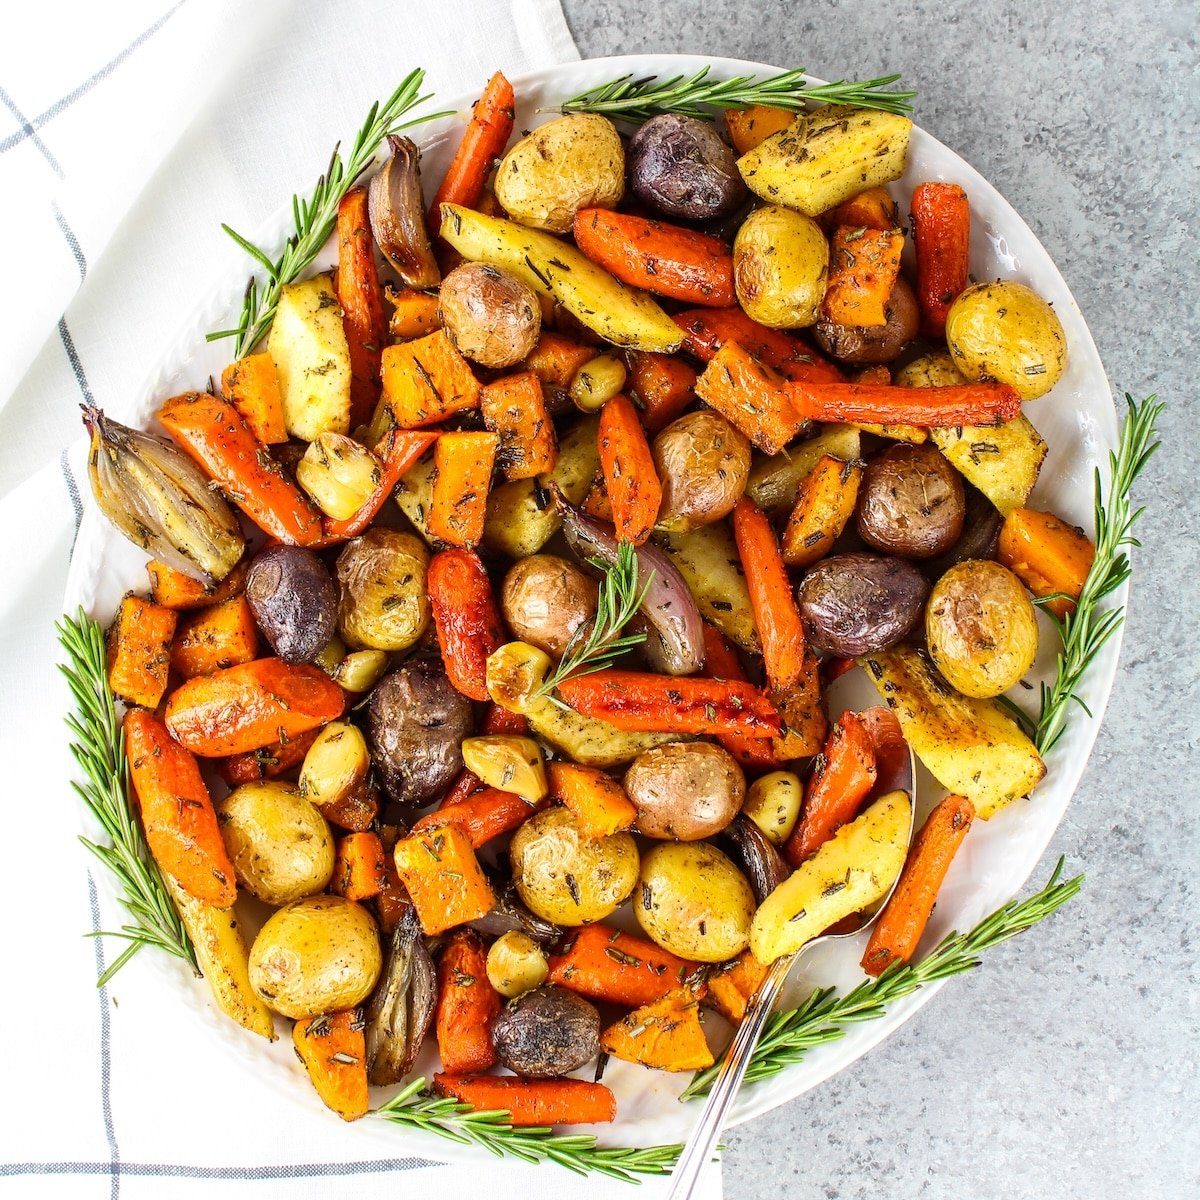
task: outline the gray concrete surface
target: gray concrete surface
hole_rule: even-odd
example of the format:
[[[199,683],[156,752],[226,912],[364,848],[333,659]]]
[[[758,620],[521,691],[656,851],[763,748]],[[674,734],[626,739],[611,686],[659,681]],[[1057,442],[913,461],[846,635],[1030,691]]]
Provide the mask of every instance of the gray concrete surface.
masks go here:
[[[653,51],[720,54],[807,68],[823,78],[862,78],[898,70],[919,92],[916,120],[978,167],[1019,210],[1045,243],[1083,307],[1115,389],[1167,398],[1162,450],[1138,493],[1147,508],[1120,677],[1091,765],[1037,877],[1045,877],[1058,854],[1089,875],[1085,895],[1049,923],[990,955],[983,970],[952,983],[897,1035],[831,1082],[728,1137],[726,1188],[730,1200],[844,1200],[878,1196],[965,1200],[1153,1200],[1200,1195],[1195,873],[1200,866],[1195,755],[1200,737],[1200,660],[1194,578],[1200,555],[1192,410],[1199,324],[1196,309],[1200,107],[1195,4],[1164,0],[1140,3],[919,0],[910,3],[756,0],[563,0],[570,25],[584,56]]]

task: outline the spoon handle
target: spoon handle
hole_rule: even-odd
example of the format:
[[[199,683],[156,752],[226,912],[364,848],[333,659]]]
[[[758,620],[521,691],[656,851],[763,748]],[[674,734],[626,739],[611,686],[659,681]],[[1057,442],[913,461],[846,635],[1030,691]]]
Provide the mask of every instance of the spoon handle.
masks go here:
[[[692,1194],[701,1170],[711,1158],[727,1116],[748,1067],[752,1055],[780,989],[798,955],[792,954],[776,960],[761,986],[752,998],[731,1042],[728,1052],[705,1103],[698,1122],[684,1148],[673,1173],[667,1200],[687,1200]]]

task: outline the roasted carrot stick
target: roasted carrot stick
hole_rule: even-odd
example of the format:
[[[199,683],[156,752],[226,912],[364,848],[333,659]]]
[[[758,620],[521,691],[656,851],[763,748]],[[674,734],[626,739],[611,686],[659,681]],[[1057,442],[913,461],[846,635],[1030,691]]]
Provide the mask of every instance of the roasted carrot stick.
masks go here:
[[[361,1010],[354,1009],[298,1020],[293,1027],[293,1044],[321,1100],[346,1121],[352,1121],[365,1116],[369,1108],[368,1080],[363,1016]]]
[[[393,311],[389,319],[388,328],[393,338],[400,340],[411,340],[427,336],[441,328],[438,297],[434,295],[406,288],[387,292],[387,298],[393,306]]]
[[[339,203],[337,215],[338,267],[336,278],[337,297],[341,306],[351,365],[351,429],[369,420],[379,396],[381,354],[388,326],[385,315],[368,212],[366,187],[357,187],[348,192]]]
[[[771,690],[770,698],[779,713],[781,724],[781,735],[774,740],[773,747],[777,763],[818,754],[828,732],[828,720],[822,698],[819,663],[810,648],[805,650],[800,679],[791,687]]]
[[[230,908],[236,899],[236,875],[221,835],[216,813],[194,756],[170,736],[166,726],[145,709],[129,709],[123,720],[126,757],[148,847],[157,864],[193,897],[222,909]]]
[[[861,963],[866,974],[877,976],[893,963],[909,961],[915,952],[933,909],[939,890],[955,854],[964,839],[974,817],[974,807],[970,799],[957,795],[948,795],[933,809],[915,839],[895,889],[875,924]]]
[[[370,830],[350,833],[338,840],[331,889],[351,901],[361,901],[379,895],[386,883],[387,856],[378,834]]]
[[[228,784],[233,786],[265,779],[273,779],[301,764],[319,731],[315,729],[290,739],[285,743],[277,741],[268,745],[222,759],[217,765],[217,774]]]
[[[676,356],[649,352],[629,352],[629,367],[628,390],[630,398],[641,409],[641,422],[648,435],[655,435],[677,418],[695,398],[694,387],[698,374],[692,366]]]
[[[486,683],[486,659],[507,640],[486,569],[473,550],[449,549],[435,554],[428,567],[427,586],[438,641],[450,683],[459,691],[473,700],[486,701],[490,698]]]
[[[496,837],[515,829],[533,814],[537,806],[512,793],[484,786],[464,797],[440,805],[438,809],[420,818],[411,828],[414,833],[422,832],[448,823],[457,825],[465,832],[473,848],[477,849]]]
[[[619,538],[639,546],[647,539],[656,521],[662,498],[662,490],[649,444],[633,404],[622,394],[606,403],[601,413],[598,436],[599,455],[607,493],[613,510],[614,524]]]
[[[616,1115],[616,1100],[614,1094],[602,1084],[569,1078],[528,1080],[514,1076],[452,1075],[437,1073],[434,1077],[434,1088],[441,1095],[455,1098],[475,1111],[507,1110],[511,1125],[518,1127],[601,1123],[613,1121]]]
[[[435,1029],[442,1066],[450,1073],[485,1071],[497,1062],[490,1032],[490,1023],[502,1008],[501,999],[490,984],[486,971],[486,951],[480,935],[470,930],[459,930],[450,936],[438,962],[438,999],[436,1008]]]
[[[744,497],[736,505],[733,516],[733,529],[750,597],[755,624],[761,642],[767,679],[773,688],[790,688],[803,677],[806,640],[792,586],[773,530],[766,516],[751,499]]]
[[[282,741],[304,734],[341,716],[346,704],[344,691],[319,668],[306,664],[290,665],[277,658],[266,658],[222,670],[185,682],[169,696],[164,720],[172,735],[193,753],[206,757],[220,757],[253,751],[275,740]]]
[[[828,554],[853,515],[864,468],[860,462],[846,462],[830,455],[823,455],[800,483],[794,506],[784,531],[782,541],[782,552],[787,565],[794,567],[806,567]]]
[[[580,251],[628,285],[684,302],[719,308],[736,304],[733,277],[733,260],[728,245],[719,238],[665,222],[594,207],[577,211],[572,230]]]
[[[788,379],[809,382],[838,382],[845,377],[840,370],[805,343],[790,334],[761,325],[751,319],[739,308],[713,310],[700,308],[675,314],[673,319],[685,333],[684,350],[702,362],[709,363],[725,342],[735,341],[764,364]]]
[[[631,828],[637,816],[637,808],[629,799],[620,783],[611,776],[596,768],[562,761],[548,763],[547,768],[550,796],[560,801],[575,816],[578,827],[587,837],[603,837]]]
[[[615,669],[565,679],[558,687],[560,697],[571,709],[606,721],[625,731],[709,734],[739,732],[752,736],[769,736],[779,731],[779,715],[766,695],[751,684],[730,680],[724,681],[695,677],[675,677]]]
[[[494,163],[502,154],[513,129],[515,118],[515,94],[511,85],[501,72],[496,72],[489,81],[474,108],[461,142],[437,192],[429,216],[429,224],[434,230],[440,227],[440,206],[445,202],[473,208],[478,202]]]
[[[1020,395],[1011,387],[998,381],[939,387],[904,387],[855,383],[826,384],[786,383],[782,389],[799,419],[826,422],[877,423],[903,423],[932,428],[993,424],[1011,420],[1020,414]]]
[[[651,1003],[682,983],[696,968],[696,964],[678,957],[646,940],[596,922],[571,932],[566,943],[549,957],[549,981],[592,999],[631,1008]]]
[[[478,545],[482,538],[494,463],[499,440],[498,435],[488,432],[453,432],[440,435],[434,451],[435,475],[427,523],[430,534],[448,544],[468,548]]]
[[[921,332],[928,337],[943,337],[945,330],[946,318],[953,301],[967,286],[969,274],[970,205],[965,191],[955,183],[927,182],[918,185],[913,191],[911,211],[916,256],[917,296],[921,314]]]
[[[381,460],[379,481],[374,491],[356,514],[342,521],[327,517],[322,520],[325,538],[331,540],[348,539],[364,532],[381,510],[403,476],[437,440],[438,433],[395,429],[390,429],[374,452]]]
[[[160,409],[157,416],[169,433],[224,491],[265,533],[286,544],[306,546],[317,542],[322,536],[320,516],[300,490],[287,480],[231,404],[211,394],[191,392],[169,399]]]
[[[998,546],[998,560],[1015,573],[1036,597],[1058,595],[1078,599],[1095,557],[1095,547],[1083,532],[1050,513],[1021,508],[1009,513],[1001,529]],[[1060,619],[1075,608],[1074,600],[1060,598],[1047,605]]]
[[[705,674],[713,679],[746,681],[747,677],[735,650],[719,630],[705,621],[703,628],[705,655]],[[716,737],[717,741],[745,767],[767,769],[779,763],[773,738],[751,737],[735,733],[723,733]]]
[[[844,824],[853,818],[874,784],[876,773],[875,755],[869,731],[857,714],[846,712],[839,718],[806,786],[804,803],[800,819],[784,847],[784,855],[793,866],[798,866],[808,858]]]

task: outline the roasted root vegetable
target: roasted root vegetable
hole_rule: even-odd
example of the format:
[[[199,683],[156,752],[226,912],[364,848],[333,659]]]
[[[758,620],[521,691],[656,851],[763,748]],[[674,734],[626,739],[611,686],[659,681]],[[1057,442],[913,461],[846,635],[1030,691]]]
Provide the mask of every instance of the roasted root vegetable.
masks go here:
[[[347,544],[337,559],[336,572],[339,587],[338,632],[348,646],[384,651],[403,651],[415,644],[426,631],[430,618],[427,578],[429,555],[423,543],[414,535],[374,525]]]
[[[208,607],[226,601],[244,590],[249,563],[245,560],[240,561],[219,584],[205,584],[177,570],[165,563],[152,559],[147,565],[151,599],[157,604],[176,611],[184,611]]]
[[[157,707],[166,689],[171,661],[171,653],[178,617],[174,611],[131,594],[123,598],[107,636],[107,684],[115,695],[127,703],[153,709]]]
[[[1082,531],[1050,513],[1019,507],[1008,513],[1001,529],[998,548],[998,559],[1017,576],[1036,597],[1060,596],[1044,606],[1061,618],[1072,611],[1085,583],[1095,555],[1095,547]]]
[[[1004,517],[1024,504],[1033,488],[1048,450],[1047,444],[1030,421],[1022,414],[1011,420],[991,425],[966,425],[930,430],[930,438],[952,465],[990,500]]]
[[[657,519],[662,499],[662,491],[652,453],[635,408],[627,398],[618,395],[608,402],[601,413],[598,438],[600,461],[608,496],[612,504],[614,523],[619,539],[639,545],[646,540]]]
[[[895,889],[874,925],[861,965],[866,974],[877,976],[894,963],[907,962],[912,958],[932,912],[939,890],[952,861],[973,820],[974,808],[970,801],[961,796],[948,795],[934,808],[916,836]]]
[[[770,328],[787,329],[811,326],[817,321],[826,291],[830,260],[829,247],[823,232],[813,218],[773,203],[756,209],[741,223],[733,243],[733,270],[738,303],[749,318]]]
[[[737,814],[745,797],[745,781],[741,770],[728,750],[712,743],[687,741],[671,743],[645,751],[631,764],[624,778],[624,790],[636,808],[637,831],[648,838],[693,842],[713,836],[727,827]]]
[[[493,907],[495,896],[480,867],[468,836],[461,826],[447,822],[411,835],[397,842],[394,852],[396,868],[409,893],[426,934],[436,934],[483,916]]]
[[[512,86],[501,72],[495,72],[473,107],[472,114],[459,145],[436,194],[430,215],[430,224],[436,227],[443,202],[472,208],[480,201],[488,175],[502,154],[512,132],[515,116],[515,96]]]
[[[354,537],[364,532],[379,513],[403,477],[437,440],[437,433],[391,429],[375,447],[375,457],[380,461],[373,491],[357,510],[345,520],[327,518],[323,523],[326,538],[337,539]]]
[[[516,637],[543,650],[556,659],[560,659],[578,630],[594,618],[598,600],[597,583],[573,563],[556,555],[536,554],[521,558],[512,566],[505,577],[501,594],[501,604],[506,624]]]
[[[705,650],[705,673],[715,679],[729,679],[747,681],[747,675],[733,646],[715,626],[706,623],[703,631]],[[762,768],[778,765],[773,738],[751,737],[738,733],[726,732],[716,735],[716,739],[743,767]]]
[[[172,735],[191,752],[208,758],[252,751],[275,740],[304,734],[340,716],[346,705],[343,690],[319,669],[305,664],[290,665],[276,658],[264,658],[187,681],[169,696],[164,720]]]
[[[323,1103],[346,1121],[353,1121],[365,1116],[369,1109],[367,1067],[363,1015],[359,1008],[300,1019],[294,1024],[292,1033],[293,1045]]]
[[[526,357],[536,346],[541,326],[541,313],[538,296],[528,284],[508,273],[486,264],[464,262],[450,272],[439,287],[438,312],[440,326],[457,349],[470,360],[492,370],[512,367]]]
[[[695,398],[694,391],[697,373],[693,367],[676,356],[643,352],[629,352],[630,363],[627,383],[629,398],[640,408],[642,424],[648,435],[656,434],[676,419]]]
[[[517,1127],[604,1123],[614,1120],[616,1115],[616,1099],[611,1090],[601,1084],[575,1079],[553,1079],[527,1080],[512,1076],[454,1075],[439,1073],[434,1075],[434,1088],[440,1095],[451,1097],[475,1111],[502,1111],[507,1113],[509,1123]]]
[[[370,830],[347,834],[338,841],[331,883],[333,890],[349,900],[362,901],[378,895],[386,884],[386,853],[378,835]]]
[[[427,528],[433,537],[454,546],[473,549],[483,538],[487,501],[499,438],[495,433],[456,432],[442,435],[434,448],[435,477],[433,483]]]
[[[508,1000],[521,995],[545,983],[548,972],[547,959],[542,947],[523,931],[512,929],[501,935],[488,950],[486,964],[487,978],[497,993]]]
[[[236,898],[235,870],[225,846],[215,810],[194,756],[171,737],[165,725],[145,709],[129,709],[122,723],[130,779],[148,846],[157,865],[189,895],[215,908],[230,909]]]
[[[336,633],[338,596],[329,571],[313,551],[302,547],[270,545],[254,557],[247,574],[245,596],[260,630],[278,657],[290,663],[311,662],[320,656]]]
[[[739,154],[744,154],[758,146],[767,138],[791,125],[796,115],[792,110],[756,105],[743,109],[729,109],[724,112],[725,126],[735,151]]]
[[[336,521],[343,522],[353,518],[375,493],[381,478],[381,465],[378,459],[360,443],[351,438],[335,433],[323,433],[310,442],[303,456],[296,466],[296,481],[322,513]]]
[[[259,442],[268,445],[286,442],[289,436],[284,422],[283,403],[275,364],[269,353],[261,352],[243,357],[227,366],[222,375],[222,392],[243,418]]]
[[[492,1039],[500,1065],[525,1078],[549,1078],[564,1075],[597,1057],[600,1025],[599,1014],[593,1005],[575,993],[552,984],[538,987],[510,1001],[492,1023]]]
[[[785,389],[783,380],[734,341],[725,341],[696,382],[696,395],[723,416],[761,450],[770,455],[779,454],[800,431],[802,422]]]
[[[406,288],[397,290],[388,289],[384,295],[394,309],[388,320],[388,330],[393,338],[399,341],[407,341],[427,336],[441,328],[438,297],[434,295]]]
[[[1020,395],[1006,383],[982,382],[968,385],[933,388],[908,388],[877,384],[850,383],[832,384],[791,383],[785,386],[786,399],[800,420],[886,424],[904,423],[935,428],[946,428],[962,425],[995,423],[1014,419],[1020,412]]]
[[[308,733],[289,739],[286,743],[277,741],[250,751],[226,757],[217,761],[217,774],[232,787],[243,783],[275,778],[301,764],[319,731],[314,729]]]
[[[254,660],[258,650],[258,631],[250,605],[243,594],[182,619],[171,647],[171,667],[185,679]]]
[[[844,325],[859,327],[885,326],[888,322],[885,309],[899,275],[900,257],[904,242],[903,234],[898,230],[881,231],[872,229],[840,227],[835,230],[832,241],[831,268],[822,310],[827,320]]]
[[[597,769],[573,763],[556,761],[548,764],[549,795],[560,802],[573,814],[580,830],[585,836],[604,837],[630,828],[639,813],[621,785],[611,776]]]
[[[480,936],[471,930],[460,929],[449,937],[437,963],[438,991],[435,1020],[436,1035],[442,1066],[451,1073],[485,1071],[497,1062],[490,1029],[491,1023],[502,1011],[501,999],[490,983],[487,972],[487,952]]]
[[[945,333],[946,318],[955,299],[967,287],[969,280],[970,207],[966,193],[959,185],[945,182],[923,182],[914,189],[911,204],[912,225],[916,255],[917,294],[921,312],[921,330],[926,337],[939,338]]]
[[[486,660],[505,640],[503,628],[486,570],[475,552],[463,549],[450,549],[437,553],[430,561],[427,578],[430,606],[446,672],[455,688],[472,699],[482,701],[489,699],[486,683]]]
[[[552,953],[549,960],[549,980],[591,999],[626,1007],[638,1007],[653,1003],[671,989],[677,987],[696,970],[696,963],[677,956],[652,942],[595,922],[584,926],[571,934],[565,943]]]
[[[711,1066],[714,1060],[706,1041],[699,1017],[699,1000],[690,988],[673,989],[658,1000],[628,1014],[604,1030],[600,1038],[600,1049],[613,1057],[652,1068],[671,1071],[699,1070]]]
[[[629,142],[629,169],[630,187],[634,195],[655,213],[673,219],[708,222],[729,215],[747,198],[746,189],[737,172],[733,153],[721,138],[712,122],[689,115],[663,113],[649,119],[636,130]]]
[[[338,268],[335,279],[350,360],[350,427],[356,427],[368,421],[378,400],[381,355],[388,324],[385,317],[369,216],[367,190],[360,187],[349,190],[339,203],[337,215]]]
[[[749,441],[723,417],[707,408],[701,408],[674,421],[659,433],[653,443],[653,458],[663,488],[657,528],[668,531],[684,531],[713,523],[729,515],[742,496],[750,469],[751,455]]]
[[[519,795],[512,792],[484,786],[479,790],[441,805],[437,810],[420,818],[413,826],[413,833],[423,832],[444,823],[452,823],[460,826],[465,832],[472,846],[477,849],[494,838],[519,827],[533,812],[535,806]]]
[[[496,457],[497,464],[508,480],[531,478],[551,471],[557,459],[558,448],[554,425],[543,399],[541,383],[531,370],[494,381],[482,389],[480,407],[486,428],[500,437]]]
[[[578,342],[562,334],[543,330],[535,347],[522,364],[524,370],[532,371],[542,383],[564,389],[568,388],[577,373],[595,354],[595,347]]]
[[[847,462],[825,454],[800,483],[794,505],[782,537],[782,555],[785,562],[791,567],[807,567],[828,554],[854,514],[863,473],[862,462]]]
[[[708,992],[707,999],[727,1020],[736,1025],[743,1019],[748,1003],[763,983],[770,968],[756,959],[748,948],[724,968],[718,968],[707,977]]]
[[[372,424],[372,434],[381,438],[389,427],[414,428],[438,423],[452,415],[478,407],[480,386],[470,366],[443,329],[425,337],[385,348],[382,354],[382,396]]]
[[[899,206],[885,187],[875,186],[864,190],[822,215],[822,220],[828,228],[848,227],[852,229],[863,227],[874,230],[889,231],[899,228],[901,224]]]

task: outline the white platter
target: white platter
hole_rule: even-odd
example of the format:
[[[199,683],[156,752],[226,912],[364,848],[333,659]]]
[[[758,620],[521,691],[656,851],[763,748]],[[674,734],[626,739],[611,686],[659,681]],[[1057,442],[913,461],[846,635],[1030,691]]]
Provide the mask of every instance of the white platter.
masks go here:
[[[971,265],[975,278],[1013,278],[1025,282],[1053,304],[1066,330],[1069,358],[1066,373],[1051,394],[1025,409],[1050,446],[1032,501],[1091,531],[1094,470],[1117,443],[1117,421],[1108,381],[1081,313],[1056,266],[1029,228],[993,186],[958,156],[918,127],[911,136],[907,173],[892,189],[906,213],[912,186],[921,180],[950,180],[964,186],[972,206]],[[1066,732],[1047,760],[1048,774],[1031,800],[1014,803],[989,822],[977,822],[950,870],[923,946],[926,950],[952,928],[966,929],[1014,895],[1028,878],[1053,834],[1082,775],[1109,697],[1119,653],[1119,635],[1109,642],[1083,682],[1082,695],[1093,716],[1075,708]],[[213,281],[128,408],[110,414],[127,423],[146,425],[163,399],[218,377],[231,351],[231,342],[205,344],[206,332],[227,326],[238,309],[250,260],[242,273]],[[776,73],[780,68],[738,60],[689,56],[635,55],[573,63],[516,77],[519,131],[541,124],[556,103],[618,75],[650,76],[690,73],[711,62],[714,76]],[[320,1109],[285,1036],[270,1046],[244,1032],[212,1008],[205,985],[163,955],[156,965],[168,1001],[196,1017],[189,1034],[202,1046],[213,1043],[293,1098],[301,1094]],[[145,556],[113,530],[88,499],[71,567],[64,606],[71,613],[78,605],[105,622],[126,590],[145,587]],[[686,1139],[698,1109],[674,1099],[685,1081],[614,1062],[604,1077],[619,1095],[619,1121],[596,1130],[603,1144],[643,1146]],[[880,1020],[852,1028],[841,1042],[812,1051],[806,1061],[743,1091],[732,1120],[743,1122],[795,1098],[858,1059],[915,1013],[939,988],[936,984],[897,1004]],[[368,1120],[345,1127],[347,1157],[404,1153],[456,1160],[475,1158],[482,1152]],[[802,963],[793,996],[815,985],[851,986],[860,981],[861,940],[849,939],[820,947]],[[424,147],[425,179],[439,179],[477,93],[447,101],[437,96],[430,107],[460,114],[417,129],[413,135]],[[284,205],[253,240],[273,252],[290,231],[290,205]],[[1043,650],[1031,681],[1046,677],[1052,667],[1056,638],[1043,624]],[[943,793],[922,771],[921,814]],[[104,878],[106,916],[118,914],[115,896]],[[863,682],[862,702],[878,703],[874,690]],[[332,245],[317,265],[333,263]],[[1112,599],[1124,604],[1124,587]],[[374,97],[363,96],[363,111]]]

